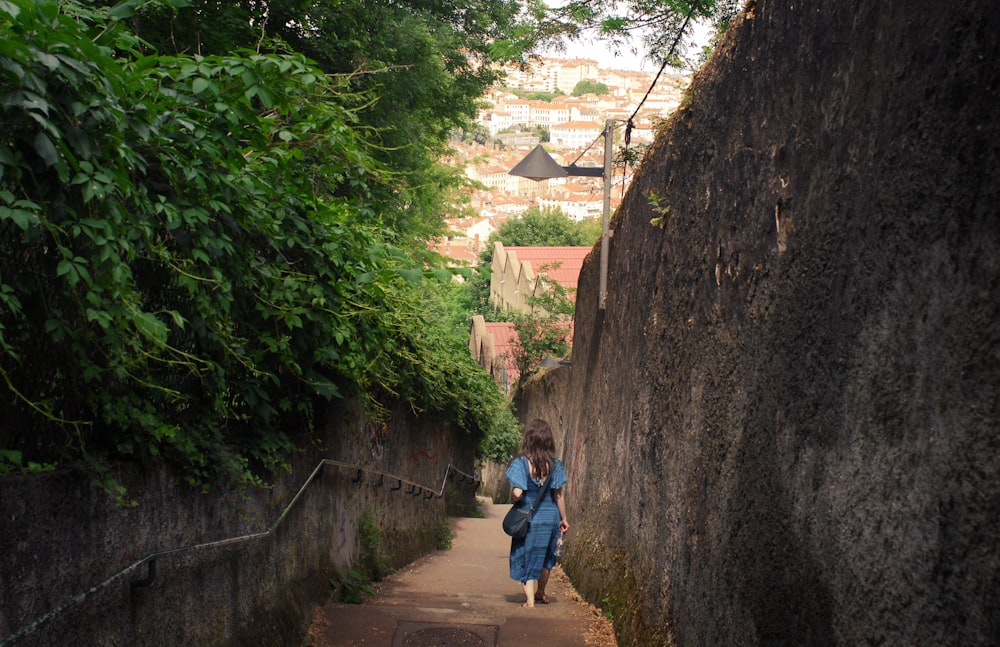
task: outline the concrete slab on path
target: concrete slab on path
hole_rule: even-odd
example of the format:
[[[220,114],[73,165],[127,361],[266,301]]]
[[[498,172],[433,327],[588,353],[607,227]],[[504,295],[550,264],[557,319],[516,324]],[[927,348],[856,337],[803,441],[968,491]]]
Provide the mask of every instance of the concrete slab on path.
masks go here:
[[[500,523],[508,505],[483,504],[485,518],[463,518],[454,520],[455,535],[451,549],[431,554],[390,577],[381,587],[377,596],[360,605],[330,604],[316,611],[310,633],[315,647],[509,647],[524,645],[535,647],[586,647],[586,633],[599,620],[592,607],[582,602],[557,565],[547,590],[551,604],[522,609],[524,595],[519,583],[509,578],[508,559],[510,540],[502,531]]]

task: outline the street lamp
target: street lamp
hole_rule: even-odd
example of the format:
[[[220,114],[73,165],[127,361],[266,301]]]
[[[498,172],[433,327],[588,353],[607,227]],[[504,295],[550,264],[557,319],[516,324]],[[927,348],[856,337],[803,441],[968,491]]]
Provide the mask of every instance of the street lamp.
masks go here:
[[[607,118],[604,130],[604,167],[579,167],[574,164],[565,167],[558,164],[544,149],[540,143],[530,153],[509,171],[510,175],[527,178],[535,181],[572,176],[603,177],[603,198],[599,296],[599,309],[605,309],[607,282],[609,224],[612,169],[612,156],[614,120]]]
[[[559,360],[558,360],[551,354],[547,354],[543,359],[539,361],[538,366],[548,368],[556,368],[560,366]]]
[[[561,359],[557,359],[549,352],[543,359],[539,361],[538,366],[546,368],[556,368],[564,366],[568,366],[572,364],[572,360]]]

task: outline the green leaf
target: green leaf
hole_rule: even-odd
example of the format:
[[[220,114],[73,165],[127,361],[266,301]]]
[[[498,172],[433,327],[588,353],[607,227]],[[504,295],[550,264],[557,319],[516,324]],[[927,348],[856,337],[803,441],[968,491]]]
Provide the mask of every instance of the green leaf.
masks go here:
[[[60,65],[59,59],[51,54],[50,53],[36,50],[34,53],[37,61],[47,68],[51,71],[55,71]]]
[[[451,271],[447,269],[435,269],[431,271],[433,275],[439,282],[448,283],[452,281],[453,275]]]
[[[421,283],[423,276],[423,271],[420,269],[399,269],[398,272],[402,278],[411,283]]]
[[[26,91],[22,93],[13,93],[14,96],[8,98],[20,98],[20,108],[26,111],[36,111],[48,115],[49,113],[49,102],[43,97],[33,92]]]
[[[34,142],[35,150],[38,154],[49,167],[55,166],[61,161],[57,150],[48,136],[41,132],[36,135]]]
[[[179,328],[183,329],[185,325],[185,319],[180,313],[175,310],[169,310],[168,312],[171,316],[173,320],[175,325]]]
[[[8,14],[13,18],[17,18],[20,13],[20,7],[16,4],[7,0],[0,0],[0,10]]]
[[[137,330],[146,337],[152,340],[158,345],[165,345],[167,340],[168,334],[167,326],[154,315],[150,313],[142,312],[137,312],[133,318],[133,322]]]
[[[21,451],[9,449],[0,449],[0,459],[18,466],[22,465],[23,455]]]
[[[113,316],[108,312],[91,308],[86,308],[86,314],[87,320],[96,322],[101,328],[106,330],[110,328],[113,322]]]
[[[75,266],[70,260],[64,259],[58,262],[56,274],[58,276],[66,276],[70,281],[71,285],[75,285],[79,279]]]
[[[21,209],[13,209],[5,207],[0,207],[0,220],[11,219],[21,231],[26,231],[37,218],[37,213]]]

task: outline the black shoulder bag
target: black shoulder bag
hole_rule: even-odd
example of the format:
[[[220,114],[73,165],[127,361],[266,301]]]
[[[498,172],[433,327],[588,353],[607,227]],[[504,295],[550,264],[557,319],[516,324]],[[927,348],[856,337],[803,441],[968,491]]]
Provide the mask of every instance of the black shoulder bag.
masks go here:
[[[534,503],[531,508],[526,510],[515,503],[507,513],[503,520],[503,528],[505,533],[514,538],[523,538],[527,535],[530,525],[531,519],[535,510],[540,503],[547,492],[552,477],[554,472],[554,462],[550,462],[550,468],[549,473],[544,482]],[[530,477],[530,466],[529,468],[529,479]]]

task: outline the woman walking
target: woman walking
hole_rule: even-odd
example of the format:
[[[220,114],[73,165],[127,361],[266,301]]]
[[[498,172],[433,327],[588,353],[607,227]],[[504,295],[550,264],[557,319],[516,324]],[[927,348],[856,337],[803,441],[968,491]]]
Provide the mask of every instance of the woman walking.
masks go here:
[[[512,487],[512,497],[521,507],[530,508],[535,502],[546,479],[552,474],[547,490],[536,508],[526,538],[512,538],[510,553],[510,577],[522,584],[526,598],[524,607],[534,607],[536,602],[546,604],[550,601],[545,591],[551,569],[556,564],[555,547],[560,534],[569,528],[566,512],[563,488],[567,480],[564,467],[555,457],[555,446],[551,428],[544,420],[534,419],[524,429],[520,455],[513,460],[505,473]]]

